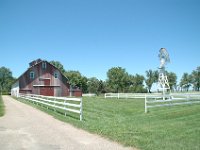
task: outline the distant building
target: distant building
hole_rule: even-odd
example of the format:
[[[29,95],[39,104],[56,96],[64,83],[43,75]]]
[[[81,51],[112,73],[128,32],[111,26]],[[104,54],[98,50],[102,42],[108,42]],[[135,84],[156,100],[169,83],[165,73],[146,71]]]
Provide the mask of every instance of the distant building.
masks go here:
[[[49,96],[82,96],[82,94],[81,90],[77,89],[70,88],[70,86],[68,78],[63,75],[59,69],[52,64],[47,61],[39,59],[29,63],[29,68],[20,76],[12,87],[11,91],[11,95],[14,96],[18,96],[19,93],[32,94],[42,95]],[[71,91],[69,90],[72,89]]]

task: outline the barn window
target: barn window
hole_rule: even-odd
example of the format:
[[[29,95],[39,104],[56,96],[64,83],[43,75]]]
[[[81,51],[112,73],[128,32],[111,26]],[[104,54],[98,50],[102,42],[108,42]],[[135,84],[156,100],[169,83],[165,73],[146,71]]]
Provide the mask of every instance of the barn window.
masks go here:
[[[30,73],[30,79],[34,79],[35,78],[35,74],[32,70]]]
[[[54,75],[55,78],[58,78],[58,73],[55,72]]]
[[[47,65],[46,66],[46,62],[42,62],[42,69],[46,69]]]

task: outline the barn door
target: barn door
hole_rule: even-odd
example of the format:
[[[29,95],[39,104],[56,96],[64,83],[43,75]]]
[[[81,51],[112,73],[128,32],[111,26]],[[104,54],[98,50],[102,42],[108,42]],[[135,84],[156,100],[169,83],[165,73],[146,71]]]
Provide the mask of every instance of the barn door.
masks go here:
[[[54,88],[52,87],[41,87],[40,90],[40,95],[50,96],[54,96]]]
[[[44,79],[44,84],[45,86],[49,86],[50,84],[50,79]]]

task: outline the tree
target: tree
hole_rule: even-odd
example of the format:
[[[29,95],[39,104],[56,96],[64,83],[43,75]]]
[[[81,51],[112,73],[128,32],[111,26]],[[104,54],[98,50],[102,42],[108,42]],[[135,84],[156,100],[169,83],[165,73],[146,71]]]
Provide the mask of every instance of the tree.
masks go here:
[[[88,81],[87,77],[83,76],[81,76],[81,87],[79,88],[81,88],[83,93],[88,93],[87,82]]]
[[[191,75],[192,81],[193,87],[194,85],[194,90],[199,91],[200,89],[200,65],[199,68],[198,66],[196,70],[193,70],[192,74]]]
[[[128,81],[126,85],[126,89],[125,92],[134,92],[135,88],[134,89],[135,85],[135,79],[134,75],[130,75],[129,73],[128,77]]]
[[[100,79],[99,84],[98,92],[99,94],[102,93],[106,93],[107,92],[106,89],[106,82],[101,80]]]
[[[100,93],[98,92],[99,86],[99,80],[95,77],[91,77],[93,78],[89,78],[87,82],[88,88],[89,93],[94,93],[98,95]]]
[[[173,91],[176,86],[177,82],[177,75],[175,73],[171,72],[167,72],[166,74],[167,74],[169,85],[171,90]]]
[[[65,70],[62,64],[58,61],[50,61],[50,63],[56,67],[63,73],[65,73]]]
[[[190,86],[191,86],[192,79],[190,75],[188,73],[184,73],[181,79],[180,83],[181,91],[183,89],[187,91],[188,91]]]
[[[136,93],[143,92],[147,92],[145,88],[144,90],[144,84],[143,86],[144,80],[144,76],[138,74],[134,75],[128,74],[124,68],[118,67],[114,67],[110,69],[109,69],[107,73],[108,79],[106,83],[106,88],[105,88],[107,92],[132,92]]]
[[[126,87],[128,80],[128,74],[124,68],[118,67],[114,67],[110,69],[109,69],[107,73],[108,80],[107,83],[108,81],[108,85],[113,91],[114,92],[124,92],[125,87]]]
[[[80,72],[78,71],[74,71],[70,70],[72,71],[67,71],[63,74],[69,79],[69,82],[71,86],[71,88],[78,87],[81,89],[82,89],[83,94],[84,93],[87,93],[87,83],[88,79],[86,77],[82,76]]]
[[[72,87],[76,86],[81,87],[82,86],[82,82],[80,81],[82,81],[82,77],[80,72],[78,71],[74,71],[70,70],[72,71],[67,71],[63,74],[69,79],[70,85],[74,86]]]
[[[0,70],[0,90],[1,94],[3,92],[7,93],[10,92],[11,87],[14,80],[14,78],[12,76],[12,72],[10,71],[11,70],[5,67],[1,67]]]
[[[155,83],[158,79],[158,74],[157,76],[158,72],[157,71],[153,71],[150,69],[151,70],[147,70],[146,73],[146,77],[145,82],[147,86],[149,94],[150,92],[151,94],[151,88],[154,82]]]
[[[144,87],[143,82],[144,84],[144,78],[145,80],[144,76],[137,74],[135,76],[131,75],[129,76],[131,80],[130,84],[131,82],[131,84],[129,88],[129,92],[140,93],[148,92],[144,89]]]

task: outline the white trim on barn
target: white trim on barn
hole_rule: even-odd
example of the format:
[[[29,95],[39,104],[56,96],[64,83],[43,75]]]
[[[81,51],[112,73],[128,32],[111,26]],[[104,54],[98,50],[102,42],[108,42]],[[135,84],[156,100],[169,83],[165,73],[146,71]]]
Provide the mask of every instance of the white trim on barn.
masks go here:
[[[14,84],[12,86],[11,93],[11,97],[12,96],[18,97],[19,95],[19,80]]]

